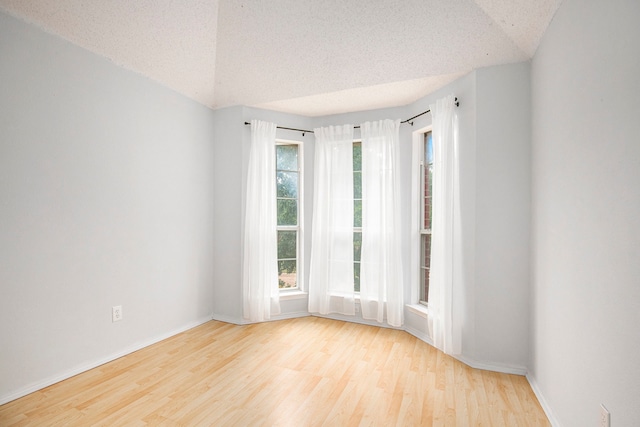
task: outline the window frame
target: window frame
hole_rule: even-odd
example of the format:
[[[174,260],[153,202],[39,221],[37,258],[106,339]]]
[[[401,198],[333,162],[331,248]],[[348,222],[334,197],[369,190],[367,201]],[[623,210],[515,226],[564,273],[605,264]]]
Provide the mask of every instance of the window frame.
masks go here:
[[[279,146],[295,145],[297,148],[297,172],[298,176],[297,201],[297,225],[278,225],[276,220],[276,234],[280,231],[296,231],[296,287],[286,288],[279,288],[280,297],[305,291],[304,276],[304,172],[304,163],[303,142],[296,140],[289,140],[277,138],[274,147],[274,151]],[[277,179],[277,173],[280,171],[286,172],[288,171],[278,169],[277,158],[277,152],[274,173],[274,179]],[[276,192],[276,204],[279,199]],[[276,262],[282,261],[278,257]],[[279,276],[279,268],[278,270],[278,278]]]
[[[353,222],[353,242],[354,258],[353,262],[354,276],[354,293],[359,296],[360,290],[361,264],[362,244],[362,164],[362,143],[361,139],[354,139],[352,143],[352,154],[354,154],[356,145],[360,145],[360,169],[358,170],[354,169],[355,163],[355,156],[353,156],[352,164],[353,184],[354,213]],[[357,199],[355,190],[356,186],[355,174],[359,172],[360,180],[360,197]],[[360,237],[360,247],[359,256],[356,261],[355,238],[357,233]],[[356,226],[356,202],[360,201],[360,226]],[[356,271],[356,265],[358,265],[358,269]],[[357,276],[357,282],[356,279],[356,274]]]
[[[424,135],[428,132],[432,132],[433,128],[431,124],[412,131],[411,162],[411,218],[410,229],[411,233],[410,242],[411,251],[410,258],[411,299],[406,308],[411,312],[424,318],[428,317],[428,302],[424,301],[420,304],[421,270],[421,247],[422,241],[421,228],[421,222],[423,219],[423,209],[420,205],[424,203],[422,188],[423,177],[421,171],[421,163],[424,156]]]
[[[429,246],[431,243],[432,227],[433,197],[433,182],[432,177],[429,181],[430,188],[429,195],[430,200],[429,205],[430,210],[429,217],[429,228],[425,227],[426,211],[426,188],[427,183],[426,179],[429,165],[432,169],[435,163],[433,153],[433,139],[432,130],[430,129],[422,133],[421,153],[420,160],[420,182],[419,186],[420,194],[420,213],[419,217],[420,223],[419,229],[420,237],[420,249],[419,254],[420,258],[419,265],[420,270],[418,294],[418,303],[428,307],[428,288],[429,284],[426,285],[426,295],[424,295],[425,285],[424,280],[426,271],[430,271],[430,248],[429,251],[429,259],[428,266],[424,267],[425,253],[425,245],[424,240],[426,236],[429,236]],[[431,146],[432,154],[431,163],[427,163],[427,135],[431,135]]]

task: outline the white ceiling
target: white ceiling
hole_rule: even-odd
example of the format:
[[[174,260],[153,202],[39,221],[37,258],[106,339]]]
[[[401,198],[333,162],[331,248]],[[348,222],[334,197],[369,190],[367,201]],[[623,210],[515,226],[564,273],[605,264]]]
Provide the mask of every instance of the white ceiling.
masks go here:
[[[562,0],[169,0],[0,0],[0,8],[86,49],[108,58],[117,64],[146,76],[211,108],[242,104],[311,116],[324,115],[407,104],[428,94],[476,68],[526,60],[532,57],[545,30]]]

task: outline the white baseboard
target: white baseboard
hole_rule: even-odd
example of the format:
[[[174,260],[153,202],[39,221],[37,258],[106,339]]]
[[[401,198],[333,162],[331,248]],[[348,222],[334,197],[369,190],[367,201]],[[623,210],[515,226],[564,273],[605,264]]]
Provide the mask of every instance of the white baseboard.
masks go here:
[[[311,314],[306,311],[301,311],[299,312],[294,312],[281,314],[276,316],[271,316],[273,317],[269,320],[272,321],[282,320],[289,319],[307,317],[311,316],[309,315]]]
[[[212,319],[214,320],[237,325],[247,325],[262,322],[252,322],[247,320],[243,318],[239,318],[223,315],[213,314]],[[311,315],[306,311],[301,311],[299,312],[284,313],[282,314],[273,316],[264,322],[283,320],[295,318],[306,317]]]
[[[242,318],[238,318],[230,316],[217,314],[213,313],[215,314],[212,314],[212,320],[220,321],[221,322],[239,325],[248,324]]]
[[[481,362],[475,360],[464,356],[456,355],[452,355],[455,359],[475,369],[488,370],[502,373],[526,376],[528,370],[524,367],[496,364]],[[432,340],[426,333],[413,328],[405,326],[404,330],[410,334],[430,345],[434,347]]]
[[[417,329],[407,326],[405,326],[404,330],[415,337],[428,344],[433,347],[434,346],[432,341],[429,335],[426,333]]]
[[[550,423],[554,427],[561,427],[561,425],[555,416],[550,406],[547,402],[542,393],[534,377],[528,373],[526,377],[532,389],[544,411]]]
[[[100,359],[85,363],[74,368],[33,383],[5,395],[0,396],[0,405],[4,404],[74,376],[107,363],[151,345],[210,321],[212,317],[208,316],[206,318],[202,318],[148,340],[137,343],[122,350]]]
[[[475,360],[464,356],[452,356],[462,362],[475,369],[487,370],[501,373],[518,375],[522,376],[526,376],[528,372],[526,367],[506,365],[481,362]]]
[[[380,323],[374,320],[370,320],[364,319],[358,314],[354,316],[344,315],[335,313],[331,314],[324,315],[317,313],[310,313],[311,316],[328,319],[348,322],[377,327],[399,330],[404,330],[404,328],[398,328],[391,326],[386,323]]]

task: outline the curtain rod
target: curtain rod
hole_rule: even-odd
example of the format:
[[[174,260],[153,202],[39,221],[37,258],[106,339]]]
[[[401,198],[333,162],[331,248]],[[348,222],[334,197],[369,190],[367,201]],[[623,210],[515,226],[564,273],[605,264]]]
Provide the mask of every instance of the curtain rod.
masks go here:
[[[401,123],[409,123],[413,127],[413,120],[417,118],[430,112],[430,109],[425,111],[407,119],[400,122]],[[293,131],[302,132],[304,137],[304,133],[314,133],[313,130],[308,130],[293,128],[288,127],[276,126],[277,129],[289,130]],[[456,96],[454,104],[457,108],[459,105],[458,98]],[[252,123],[244,121],[244,125],[249,125]],[[354,127],[354,129],[359,129],[360,127],[359,125]]]

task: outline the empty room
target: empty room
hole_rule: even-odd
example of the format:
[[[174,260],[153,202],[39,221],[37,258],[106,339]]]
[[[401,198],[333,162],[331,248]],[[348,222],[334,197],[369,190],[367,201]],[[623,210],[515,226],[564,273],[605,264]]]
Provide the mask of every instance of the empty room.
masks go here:
[[[235,426],[636,426],[640,424],[640,1],[634,0],[373,0],[156,0],[152,1],[0,0],[0,426],[98,425]]]

